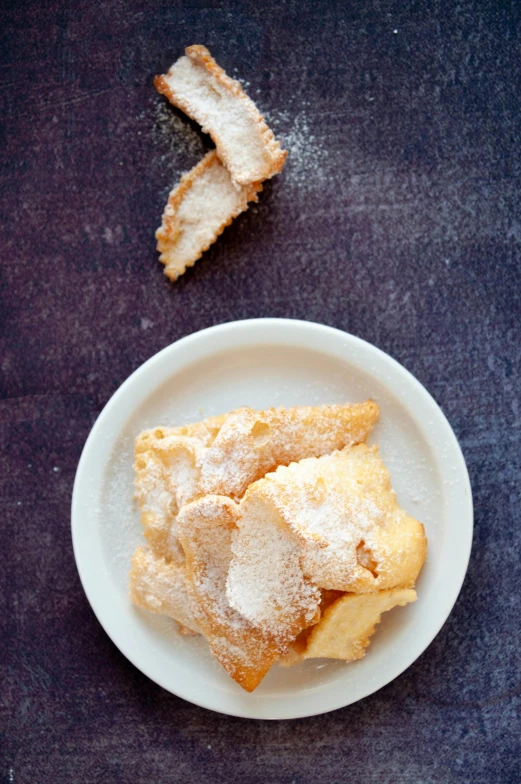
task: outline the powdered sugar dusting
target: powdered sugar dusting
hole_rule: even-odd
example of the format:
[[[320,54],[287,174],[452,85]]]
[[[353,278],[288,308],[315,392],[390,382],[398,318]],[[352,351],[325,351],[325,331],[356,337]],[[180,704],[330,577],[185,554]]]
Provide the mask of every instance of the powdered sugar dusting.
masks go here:
[[[107,544],[106,550],[111,568],[118,581],[124,579],[126,585],[128,578],[128,566],[132,555],[141,538],[141,529],[137,506],[133,500],[134,494],[132,462],[133,452],[133,438],[124,436],[116,445],[109,465],[102,495],[103,502],[95,514]]]
[[[194,444],[192,448],[183,446],[174,449],[170,455],[164,459],[167,480],[175,496],[177,508],[181,508],[184,504],[189,502],[197,496],[199,489],[200,472],[197,461],[198,445]]]
[[[231,538],[234,525],[233,520],[235,504],[227,499],[216,497],[207,497],[181,510],[178,520],[179,531],[191,565],[192,582],[197,600],[200,605],[199,612],[203,625],[208,625],[207,609],[213,615],[218,623],[231,625],[237,628],[241,625],[241,619],[231,610],[226,599],[225,590],[226,577],[231,556]]]
[[[181,539],[185,549],[191,575],[191,593],[193,611],[213,652],[228,672],[249,691],[256,686],[277,655],[277,649],[270,640],[261,634],[240,614],[229,603],[226,592],[226,584],[231,556],[231,542],[239,511],[238,507],[231,499],[215,496],[207,496],[181,510],[178,520]]]
[[[232,547],[233,556],[228,573],[227,594],[230,605],[256,626],[264,629],[275,637],[281,646],[290,642],[300,631],[311,623],[318,609],[321,595],[317,587],[304,577],[299,560],[300,554],[298,544],[288,532],[279,526],[277,520],[270,516],[270,510],[257,501],[250,504],[246,500],[242,506],[239,531],[234,535]]]
[[[141,467],[136,467],[136,497],[143,513],[148,513],[156,518],[158,527],[166,525],[170,515],[169,510],[172,499],[172,493],[167,489],[163,464],[156,456],[149,453],[140,456],[136,465]]]
[[[336,161],[332,159],[327,140],[321,137],[314,127],[305,104],[295,113],[285,109],[273,109],[265,113],[265,120],[279,140],[282,148],[289,153],[280,177],[284,180],[282,188],[314,189],[335,180]],[[152,132],[158,147],[165,149],[158,162],[174,169],[185,168],[198,162],[214,145],[209,136],[198,131],[192,122],[178,113],[164,98],[158,97],[154,103],[155,121]]]
[[[351,451],[336,452],[318,459],[312,458],[279,469],[273,474],[269,474],[262,490],[280,512],[285,522],[301,540],[303,551],[303,562],[306,573],[314,576],[322,587],[333,588],[349,580],[358,563],[357,547],[362,540],[370,540],[374,529],[385,522],[384,509],[378,504],[369,482],[362,485],[360,469],[372,454],[368,449],[361,453],[358,447]],[[378,481],[379,467],[377,462],[375,471],[371,474],[370,481],[373,485]]]
[[[137,605],[153,612],[169,616],[181,623],[185,629],[198,633],[200,630],[190,608],[185,566],[167,562],[162,558],[142,548],[138,548],[132,560],[133,567],[130,576],[130,592],[132,601]]]
[[[361,404],[311,407],[293,407],[285,409],[271,409],[260,412],[245,408],[231,413],[222,427],[215,441],[203,459],[201,473],[201,488],[203,492],[241,497],[251,483],[279,466],[308,457],[322,455],[347,445],[364,441],[378,416],[378,407],[371,400]]]
[[[267,179],[280,171],[285,158],[271,131],[265,124],[256,106],[242,90],[240,84],[230,79],[215,62],[208,51],[203,46],[194,46],[187,49],[187,56],[180,57],[171,67],[168,72],[156,82],[158,90],[167,96],[172,103],[186,111],[188,115],[198,122],[204,130],[208,130],[216,144],[219,156],[236,182],[244,185]]]
[[[286,110],[273,109],[265,114],[266,120],[280,140],[282,148],[288,151],[286,162],[282,175],[284,188],[314,189],[334,179],[327,143],[315,133],[305,103],[296,114]]]

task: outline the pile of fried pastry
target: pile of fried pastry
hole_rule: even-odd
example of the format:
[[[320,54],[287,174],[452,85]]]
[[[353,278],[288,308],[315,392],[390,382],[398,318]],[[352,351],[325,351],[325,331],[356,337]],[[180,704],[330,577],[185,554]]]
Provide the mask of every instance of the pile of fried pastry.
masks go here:
[[[215,145],[192,170],[185,174],[171,192],[163,214],[162,223],[156,233],[157,247],[168,278],[175,280],[194,264],[234,219],[248,208],[249,203],[257,201],[263,182],[281,171],[287,155],[253,102],[239,82],[229,77],[203,45],[192,45],[171,67],[166,74],[157,76],[154,81],[157,90],[172,104],[201,126],[203,131],[210,135]]]
[[[377,446],[368,446],[365,442],[380,413],[377,404],[370,400],[361,403],[268,409],[264,411],[243,408],[194,424],[177,427],[161,427],[141,432],[135,443],[135,487],[147,546],[135,550],[130,577],[130,596],[135,605],[177,620],[181,634],[203,634],[214,656],[237,683],[249,692],[256,688],[274,663],[289,666],[309,658],[331,658],[352,661],[363,657],[381,613],[416,600],[414,585],[425,558],[427,544],[423,526],[400,508]]]

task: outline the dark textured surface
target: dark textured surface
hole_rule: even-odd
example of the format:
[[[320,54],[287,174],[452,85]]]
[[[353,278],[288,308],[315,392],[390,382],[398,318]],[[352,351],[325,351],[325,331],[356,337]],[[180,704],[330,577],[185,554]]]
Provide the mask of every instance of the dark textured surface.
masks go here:
[[[55,782],[200,782],[437,784],[455,781],[488,784],[521,782],[520,737],[520,391],[521,125],[519,2],[468,2],[228,2],[224,11],[211,2],[27,0],[0,4],[1,89],[1,333],[2,399],[0,403],[2,550],[0,586],[3,682],[1,688],[1,781],[28,784]],[[462,444],[474,488],[476,531],[469,573],[456,608],[433,644],[403,676],[365,701],[328,715],[293,722],[267,723],[222,717],[186,703],[149,682],[121,655],[101,629],[84,596],[74,564],[69,529],[70,495],[79,454],[97,414],[120,383],[150,355],[183,335],[227,320],[270,315],[317,320],[349,331],[390,352],[425,384],[446,412]],[[153,237],[168,191],[182,171],[197,162],[208,141],[155,94],[151,81],[191,43],[206,43],[224,67],[241,76],[290,148],[286,170],[175,287],[167,282],[156,259]]]

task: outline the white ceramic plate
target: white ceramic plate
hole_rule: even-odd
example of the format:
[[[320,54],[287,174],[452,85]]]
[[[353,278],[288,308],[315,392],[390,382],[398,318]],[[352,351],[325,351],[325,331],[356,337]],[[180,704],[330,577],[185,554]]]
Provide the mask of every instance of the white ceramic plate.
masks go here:
[[[318,714],[346,706],[376,691],[402,673],[429,645],[452,610],[466,572],[472,541],[472,498],[467,470],[456,438],[441,410],[417,379],[390,357],[359,338],[325,326],[302,321],[262,319],[225,324],[193,334],[164,349],[139,368],[116,392],[99,417],[87,441],[77,470],[72,503],[72,528],[74,551],[83,586],[93,609],[108,635],[134,665],[163,688],[195,704],[223,713],[249,718],[284,719]],[[327,660],[310,660],[290,669],[274,667],[252,695],[243,692],[219,666],[200,637],[179,637],[173,621],[134,608],[129,601],[127,584],[130,560],[135,547],[143,541],[138,513],[132,502],[133,488],[132,453],[134,436],[146,427],[187,423],[241,406],[260,408],[282,405],[334,403],[362,400],[372,396],[381,406],[381,418],[369,441],[379,444],[401,506],[424,523],[429,541],[428,557],[417,584],[418,602],[385,614],[365,658],[352,664]]]

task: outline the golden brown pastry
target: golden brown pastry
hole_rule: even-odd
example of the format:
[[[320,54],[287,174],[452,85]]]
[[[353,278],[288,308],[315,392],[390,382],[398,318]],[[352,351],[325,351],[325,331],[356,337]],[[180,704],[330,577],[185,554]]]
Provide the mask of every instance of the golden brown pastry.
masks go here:
[[[131,600],[140,607],[175,618],[184,632],[202,634],[222,666],[245,691],[253,691],[275,662],[287,666],[309,658],[335,658],[350,662],[363,656],[382,613],[415,600],[414,584],[426,556],[426,540],[423,526],[400,508],[377,447],[363,443],[379,415],[377,405],[370,401],[354,405],[283,408],[260,411],[245,408],[179,428],[155,428],[138,435],[135,452],[136,490],[149,550],[137,549],[131,573]]]

